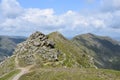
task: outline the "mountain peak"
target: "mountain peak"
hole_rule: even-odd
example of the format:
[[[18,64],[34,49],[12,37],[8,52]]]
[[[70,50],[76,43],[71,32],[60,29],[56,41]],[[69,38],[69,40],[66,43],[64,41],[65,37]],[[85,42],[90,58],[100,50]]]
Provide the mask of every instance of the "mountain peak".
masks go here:
[[[48,35],[48,36],[52,38],[61,39],[59,40],[63,39],[61,40],[67,40],[60,32],[56,31],[51,33]]]
[[[60,36],[62,35],[63,36],[60,32],[56,31],[51,33],[48,35]]]
[[[91,33],[90,33],[86,33],[86,35],[95,35]]]
[[[76,38],[76,39],[83,38],[89,38],[87,39],[92,38],[97,36],[91,33],[87,33],[85,34],[81,34],[74,37],[73,39]]]
[[[45,36],[46,35],[41,32],[37,31],[31,35],[30,36],[28,39],[35,39],[39,37],[42,37],[40,38],[45,37]]]
[[[36,61],[42,62],[40,63],[39,64],[44,65],[47,65],[45,64],[50,63],[49,65],[57,61],[58,61],[58,56],[60,52],[56,49],[55,48],[55,43],[51,40],[48,39],[47,35],[44,34],[38,31],[37,31],[31,35],[27,40],[22,43],[19,44],[15,50],[14,54],[17,54],[19,58],[18,59],[20,63],[20,66],[26,66],[36,64],[38,64],[37,62]],[[22,56],[24,57],[19,57]]]
[[[85,33],[87,34],[82,34],[82,36],[92,37],[95,36],[94,34],[90,33]]]
[[[78,46],[84,46],[94,52],[91,54],[90,55],[94,57],[95,64],[100,68],[102,67],[103,68],[109,68],[116,69],[120,69],[120,68],[116,67],[113,66],[115,66],[117,62],[115,61],[110,62],[110,61],[112,58],[113,56],[113,61],[117,56],[117,55],[120,55],[120,54],[119,54],[120,50],[119,42],[115,40],[112,39],[112,38],[105,36],[100,36],[89,33],[85,34],[79,35],[73,38],[73,42]],[[112,64],[109,64],[110,63]]]

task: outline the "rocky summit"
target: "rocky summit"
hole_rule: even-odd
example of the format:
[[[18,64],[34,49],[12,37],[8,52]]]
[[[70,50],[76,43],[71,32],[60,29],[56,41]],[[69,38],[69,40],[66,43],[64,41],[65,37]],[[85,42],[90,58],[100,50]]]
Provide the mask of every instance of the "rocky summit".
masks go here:
[[[37,31],[38,32],[33,33],[27,40],[22,43],[19,44],[16,48],[14,54],[16,54],[18,56],[19,64],[19,65],[24,66],[36,64],[45,65],[51,65],[53,61],[54,62],[55,62],[59,61],[58,56],[60,55],[60,51],[56,49],[55,48],[55,43],[51,40],[48,39],[48,36],[47,36],[42,33]]]

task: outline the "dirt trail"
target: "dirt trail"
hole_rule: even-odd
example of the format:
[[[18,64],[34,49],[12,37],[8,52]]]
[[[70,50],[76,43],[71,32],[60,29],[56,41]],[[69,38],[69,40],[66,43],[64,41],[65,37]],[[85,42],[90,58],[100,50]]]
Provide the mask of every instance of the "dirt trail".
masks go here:
[[[29,71],[29,70],[34,66],[27,66],[29,67],[21,68],[16,68],[21,70],[20,74],[19,72],[15,77],[14,76],[12,80],[19,80],[19,78],[23,75],[30,72]]]
[[[31,72],[29,71],[34,65],[29,66],[25,67],[21,67],[19,66],[19,62],[17,56],[17,54],[15,59],[16,69],[22,70],[21,71],[21,72],[17,74],[17,75],[12,78],[12,80],[19,80],[20,77],[25,74]]]

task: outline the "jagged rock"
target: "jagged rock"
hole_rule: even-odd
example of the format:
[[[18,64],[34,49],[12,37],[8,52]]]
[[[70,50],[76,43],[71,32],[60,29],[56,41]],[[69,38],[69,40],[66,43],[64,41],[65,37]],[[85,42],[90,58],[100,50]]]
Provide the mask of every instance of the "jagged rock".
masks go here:
[[[55,44],[55,43],[51,41],[47,41],[47,46],[51,48],[54,48]]]
[[[37,31],[31,35],[28,39],[29,40],[31,40],[39,38],[40,40],[44,38],[45,36],[47,39],[46,35],[38,31]]]
[[[46,35],[42,33],[37,31],[38,32],[36,32],[30,36],[27,40],[22,43],[19,44],[15,50],[14,54],[18,54],[20,62],[22,62],[22,64],[26,65],[35,64],[38,59],[37,57],[42,57],[43,61],[45,60],[46,62],[46,60],[51,62],[51,61],[55,62],[53,61],[59,61],[58,56],[60,53],[60,51],[56,50],[55,47],[55,43],[53,41],[49,40],[47,36]]]
[[[42,44],[39,42],[34,42],[34,46],[40,46]]]

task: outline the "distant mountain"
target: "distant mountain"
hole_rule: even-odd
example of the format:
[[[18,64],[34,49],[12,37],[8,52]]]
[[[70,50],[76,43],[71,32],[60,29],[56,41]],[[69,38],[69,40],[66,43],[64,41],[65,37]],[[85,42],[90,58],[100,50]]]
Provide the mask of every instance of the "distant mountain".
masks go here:
[[[112,39],[112,38],[104,36],[100,36],[89,33],[85,34],[79,35],[73,38],[72,41],[74,43],[79,47],[81,46],[85,46],[86,47],[90,50],[92,50],[92,52],[88,54],[94,57],[94,61],[96,66],[100,68],[107,68],[120,70],[120,62],[119,64],[120,60],[120,43],[117,41]]]
[[[15,47],[16,47],[17,44],[25,40],[27,38],[23,37],[16,37],[4,36],[0,36],[0,61],[1,61],[7,57],[12,55]]]
[[[54,32],[52,33],[51,33],[48,35],[50,40],[54,41],[56,45],[55,44],[56,49],[60,50],[66,57],[65,63],[63,63],[67,66],[71,66],[75,67],[73,66],[80,67],[94,67],[95,68],[94,64],[92,60],[92,59],[93,58],[88,55],[84,53],[84,47],[83,46],[79,47],[78,47],[69,40],[62,35],[62,34],[58,32]]]

